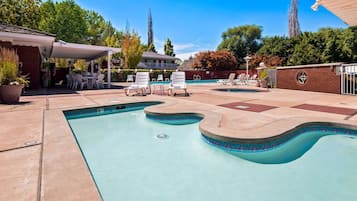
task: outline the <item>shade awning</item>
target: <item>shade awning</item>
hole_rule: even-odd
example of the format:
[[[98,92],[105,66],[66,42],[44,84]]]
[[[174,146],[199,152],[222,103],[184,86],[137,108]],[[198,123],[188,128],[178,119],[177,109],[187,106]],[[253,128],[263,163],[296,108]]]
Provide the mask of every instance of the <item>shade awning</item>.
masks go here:
[[[341,19],[347,24],[350,26],[357,26],[357,0],[316,0],[316,3],[311,7],[315,10],[317,10],[318,5],[321,5],[333,13]]]
[[[114,54],[117,53],[121,52],[121,48],[115,48],[103,46],[100,46],[81,44],[62,42],[63,41],[59,42],[55,42],[53,43],[53,47],[51,57],[56,58],[64,58],[83,59],[90,60],[98,58],[102,56],[107,56],[109,51],[110,52]]]

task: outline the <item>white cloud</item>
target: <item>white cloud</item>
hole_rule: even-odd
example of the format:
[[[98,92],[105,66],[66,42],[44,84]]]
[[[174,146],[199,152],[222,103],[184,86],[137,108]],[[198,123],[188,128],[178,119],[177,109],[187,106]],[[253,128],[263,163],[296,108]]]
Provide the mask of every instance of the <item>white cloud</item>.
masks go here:
[[[177,52],[189,49],[196,47],[198,47],[194,44],[190,43],[185,44],[181,44],[177,43],[179,44],[173,44],[174,48],[174,51],[178,51]]]
[[[176,54],[176,57],[181,59],[183,61],[188,59],[190,59],[188,58],[192,56],[193,57],[200,51],[195,51],[191,52],[188,52]]]

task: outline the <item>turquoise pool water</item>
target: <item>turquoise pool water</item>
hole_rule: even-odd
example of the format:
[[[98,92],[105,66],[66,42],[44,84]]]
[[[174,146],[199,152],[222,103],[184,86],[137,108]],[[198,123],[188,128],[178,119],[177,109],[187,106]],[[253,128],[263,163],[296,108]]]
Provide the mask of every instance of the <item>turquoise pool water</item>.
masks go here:
[[[217,83],[218,80],[214,79],[210,79],[212,80],[186,80],[186,84],[190,85],[193,84],[193,85],[198,84],[198,85],[201,84],[210,84]],[[167,81],[161,81],[157,82],[153,81],[155,82],[150,82],[151,85],[165,84],[169,84],[171,82]]]
[[[357,141],[354,137],[347,135],[333,135],[320,138],[307,152],[295,160],[288,163],[266,165],[243,159],[225,150],[211,145],[202,136],[198,129],[198,122],[200,118],[188,116],[185,121],[179,121],[180,118],[147,117],[141,109],[149,104],[143,104],[135,107],[112,107],[66,113],[68,120],[102,196],[105,201],[119,200],[142,201],[233,201],[241,200],[250,201],[262,200],[273,201],[313,201],[320,200],[353,201],[357,200],[357,193],[354,188],[357,183]],[[86,113],[92,114],[88,117],[84,117]],[[180,122],[189,124],[180,125]]]

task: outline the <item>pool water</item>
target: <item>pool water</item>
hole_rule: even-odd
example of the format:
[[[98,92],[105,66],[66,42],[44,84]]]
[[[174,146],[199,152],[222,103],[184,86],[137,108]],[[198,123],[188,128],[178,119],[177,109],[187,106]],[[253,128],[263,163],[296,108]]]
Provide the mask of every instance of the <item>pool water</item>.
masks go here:
[[[82,118],[67,118],[104,201],[128,200],[133,201],[233,201],[241,200],[250,201],[262,200],[273,201],[313,201],[320,200],[353,201],[357,200],[357,193],[354,188],[357,183],[357,140],[345,135],[336,135],[323,137],[314,144],[312,148],[299,158],[288,163],[266,165],[249,161],[206,143],[198,129],[198,121],[188,121],[183,125],[158,121],[154,118],[147,118],[142,109],[141,109],[133,111],[113,113]]]
[[[191,85],[207,84],[212,84],[217,83],[218,80],[214,79],[210,79],[212,80],[186,80],[186,84]],[[169,81],[154,81],[149,84],[154,85],[168,84],[171,82]]]

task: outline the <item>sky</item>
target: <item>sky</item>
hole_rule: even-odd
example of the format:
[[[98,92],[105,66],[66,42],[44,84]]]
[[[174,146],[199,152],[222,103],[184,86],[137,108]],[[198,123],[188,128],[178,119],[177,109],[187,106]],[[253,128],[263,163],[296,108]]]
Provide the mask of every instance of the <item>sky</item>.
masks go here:
[[[81,7],[89,10],[93,10],[99,13],[107,20],[111,21],[114,27],[120,30],[124,30],[128,25],[131,30],[135,30],[141,37],[143,43],[147,44],[148,17],[149,9],[151,9],[153,23],[154,41],[156,49],[159,53],[163,53],[163,45],[168,37],[173,42],[175,55],[181,59],[186,59],[200,51],[215,50],[221,41],[221,34],[229,28],[249,24],[261,25],[263,29],[263,36],[287,36],[288,30],[288,13],[290,0],[256,0],[252,1],[244,0],[103,0],[75,0]],[[315,2],[315,0],[299,0],[299,13],[298,13],[300,25],[302,31],[315,31],[324,27],[343,28],[347,27],[343,21],[320,5],[318,12],[313,11],[311,7]]]

